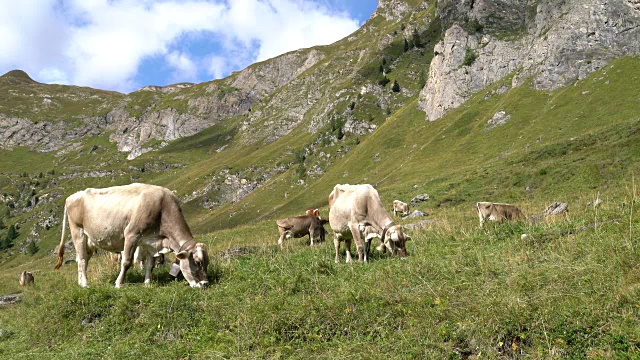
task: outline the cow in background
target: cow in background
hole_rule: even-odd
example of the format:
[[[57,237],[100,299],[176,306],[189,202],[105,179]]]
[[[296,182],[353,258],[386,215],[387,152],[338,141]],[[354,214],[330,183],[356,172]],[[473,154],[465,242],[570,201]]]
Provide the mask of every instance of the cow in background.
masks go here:
[[[146,265],[147,258],[150,254],[145,251],[141,251],[141,247],[137,247],[134,255],[134,259],[133,263],[138,265],[140,268],[144,269]],[[164,248],[152,255],[155,268],[161,268],[165,263],[165,254],[170,253],[172,249]],[[205,244],[197,243],[203,245]]]
[[[370,241],[365,241],[370,237],[376,237],[372,234],[378,234],[384,247],[389,249],[393,255],[407,256],[405,244],[410,238],[403,230],[401,226],[395,224],[383,207],[378,192],[369,184],[356,185],[340,184],[335,186],[328,199],[330,208],[329,215],[329,223],[334,233],[334,244],[336,253],[335,262],[339,262],[339,250],[340,242],[344,240],[346,247],[346,262],[352,261],[350,250],[352,238],[356,243],[359,261],[368,261],[367,257],[369,251]]]
[[[487,202],[479,202],[475,204],[479,218],[481,228],[487,220],[493,221],[516,220],[525,218],[525,217],[521,210],[516,206],[511,204]]]
[[[32,273],[27,271],[23,271],[20,276],[19,282],[20,284],[20,286],[24,286],[33,285],[34,283],[34,277]]]
[[[279,232],[278,243],[282,249],[285,238],[286,239],[292,238],[298,238],[309,235],[310,245],[314,246],[314,240],[317,236],[322,243],[325,239],[325,230],[323,226],[329,221],[320,219],[317,215],[304,215],[277,220],[276,222]]]
[[[68,218],[71,236],[76,250],[76,261],[78,265],[78,282],[80,286],[87,287],[87,279],[86,272],[90,258],[99,248],[113,252],[121,252],[121,269],[114,285],[119,289],[124,281],[127,270],[132,266],[135,248],[139,247],[148,254],[154,254],[164,248],[170,248],[176,255],[182,273],[191,287],[202,287],[208,285],[207,272],[209,258],[205,247],[195,241],[182,213],[177,197],[169,189],[152,185],[135,183],[128,185],[99,189],[90,188],[71,195],[65,201],[62,229],[62,235],[57,255],[56,269],[60,268],[63,262],[66,223]],[[151,275],[155,262],[153,256],[147,256],[146,266],[145,283],[151,283]]]
[[[319,211],[316,207],[315,209],[311,209],[307,210],[305,214],[308,215],[313,215],[319,217],[317,218],[321,218],[320,215]]]
[[[409,215],[409,205],[399,200],[394,200],[393,203],[393,210],[394,216],[397,216],[399,212],[402,216],[406,216]]]

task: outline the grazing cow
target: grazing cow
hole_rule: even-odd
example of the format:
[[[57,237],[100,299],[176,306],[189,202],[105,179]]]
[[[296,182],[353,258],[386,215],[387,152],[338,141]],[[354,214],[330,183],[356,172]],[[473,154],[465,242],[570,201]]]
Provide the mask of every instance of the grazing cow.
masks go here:
[[[379,236],[384,247],[378,247],[382,250],[388,248],[393,255],[407,256],[405,242],[411,239],[404,232],[401,226],[395,224],[383,207],[377,191],[370,185],[351,185],[346,184],[335,186],[328,199],[330,208],[329,215],[329,222],[334,234],[334,242],[336,253],[335,262],[339,263],[339,250],[340,242],[344,240],[346,247],[346,262],[352,261],[350,251],[352,238],[356,243],[359,260],[367,261],[370,244],[370,240],[375,234]],[[365,240],[363,248],[363,240]]]
[[[393,203],[393,210],[394,216],[397,216],[399,212],[402,216],[406,216],[409,215],[409,205],[399,200],[394,200]]]
[[[137,247],[134,254],[134,259],[133,263],[139,265],[144,270],[147,258],[150,254],[147,252],[141,250],[141,247]],[[153,262],[155,267],[158,268],[165,264],[165,254],[171,252],[171,249],[164,248],[152,255],[153,257]],[[205,244],[197,243],[203,245]]]
[[[524,214],[522,212],[519,208],[514,205],[501,203],[483,202],[477,202],[476,207],[480,222],[480,226],[483,227],[484,223],[488,220],[492,221],[515,220],[525,218]]]
[[[314,239],[317,235],[322,243],[325,238],[325,230],[323,226],[329,221],[320,219],[317,215],[304,215],[302,216],[293,217],[277,220],[276,222],[279,232],[278,244],[282,247],[284,240],[293,237],[298,238],[309,235],[310,241],[310,245],[314,245]]]
[[[23,271],[20,276],[20,278],[19,282],[21,286],[26,286],[35,284],[34,283],[34,278],[32,273],[27,271]]]
[[[66,222],[68,218],[71,235],[76,251],[76,260],[78,264],[78,284],[83,287],[87,286],[86,272],[89,260],[98,248],[113,252],[121,252],[121,269],[115,283],[116,288],[121,287],[127,271],[132,264],[135,248],[140,247],[140,251],[152,255],[164,248],[172,249],[180,263],[180,270],[191,287],[202,287],[208,285],[207,272],[209,258],[205,247],[194,240],[188,225],[184,218],[177,198],[170,190],[158,186],[135,183],[128,185],[99,189],[90,188],[71,195],[66,199],[62,227],[62,235],[58,253],[58,260],[55,268],[59,269],[63,261]],[[145,282],[150,284],[154,261],[153,256],[147,256]]]
[[[310,209],[306,211],[306,215],[313,215],[319,217],[317,218],[321,218],[320,215],[319,210],[316,208],[314,209]]]

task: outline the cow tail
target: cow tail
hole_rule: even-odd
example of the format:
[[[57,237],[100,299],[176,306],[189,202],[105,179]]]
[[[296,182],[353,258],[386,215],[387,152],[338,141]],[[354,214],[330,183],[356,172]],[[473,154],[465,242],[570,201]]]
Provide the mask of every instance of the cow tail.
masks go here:
[[[64,249],[65,233],[67,217],[66,204],[65,204],[63,216],[62,229],[61,241],[60,242],[57,254],[57,262],[55,268],[55,269],[59,269],[62,266],[64,253]]]

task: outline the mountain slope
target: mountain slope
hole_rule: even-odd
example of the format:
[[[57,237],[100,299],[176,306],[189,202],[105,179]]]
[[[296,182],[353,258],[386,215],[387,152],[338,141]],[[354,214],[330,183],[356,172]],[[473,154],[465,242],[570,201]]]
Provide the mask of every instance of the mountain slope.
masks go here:
[[[434,2],[383,0],[373,17],[359,31],[331,46],[302,50],[255,65],[222,80],[201,84],[179,84],[165,88],[149,87],[127,95],[33,83],[22,73],[9,73],[16,99],[31,100],[54,89],[100,97],[91,138],[82,133],[92,122],[72,116],[39,120],[20,114],[33,123],[62,124],[67,136],[48,149],[34,134],[28,147],[2,145],[0,152],[0,218],[5,226],[16,225],[18,234],[10,248],[0,250],[0,294],[21,293],[23,302],[0,310],[0,355],[88,358],[98,357],[245,358],[525,358],[635,358],[640,352],[638,331],[639,259],[637,236],[640,226],[635,175],[639,173],[640,141],[640,57],[614,56],[559,88],[540,89],[537,74],[511,69],[495,73],[478,65],[501,61],[483,49],[474,63],[454,68],[451,80],[464,75],[474,81],[487,73],[487,81],[460,94],[466,101],[447,109],[437,121],[428,121],[419,103],[444,55],[434,53],[453,40],[487,38],[506,47],[527,35],[533,10],[560,4],[568,10],[578,2],[535,1],[522,8],[519,1]],[[51,251],[59,242],[64,197],[80,189],[124,184],[135,181],[159,184],[176,191],[196,238],[209,246],[211,288],[190,292],[182,281],[173,281],[166,267],[154,270],[154,285],[142,288],[143,271],[131,269],[124,289],[113,289],[116,266],[98,254],[89,267],[90,289],[78,289],[74,263],[54,272]],[[335,264],[332,240],[311,248],[301,239],[292,239],[280,250],[274,220],[318,206],[326,217],[328,194],[337,183],[373,183],[387,207],[396,198],[407,202],[420,193],[430,197],[412,208],[428,212],[426,229],[410,228],[416,220],[395,218],[410,231],[409,257],[403,260],[375,253],[370,264]],[[497,224],[480,229],[473,205],[478,201],[512,202],[539,221]],[[477,14],[465,20],[463,10],[472,3],[476,9],[502,4],[500,18]],[[569,203],[569,214],[542,218],[542,210],[555,200]],[[36,287],[19,288],[16,275],[25,270],[36,271]],[[622,17],[614,27],[636,21]],[[560,17],[573,29],[573,16]],[[448,84],[458,91],[468,83]],[[31,243],[40,248],[30,255]],[[503,33],[508,23],[515,31]],[[613,7],[633,3],[621,0]],[[462,36],[447,39],[451,31]]]

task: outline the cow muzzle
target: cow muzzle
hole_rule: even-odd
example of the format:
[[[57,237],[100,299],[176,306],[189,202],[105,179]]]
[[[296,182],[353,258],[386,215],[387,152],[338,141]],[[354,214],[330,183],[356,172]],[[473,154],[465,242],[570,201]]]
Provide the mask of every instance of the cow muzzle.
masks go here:
[[[201,281],[199,282],[195,282],[191,284],[190,283],[191,287],[196,288],[204,288],[208,287],[209,283],[208,281]]]

